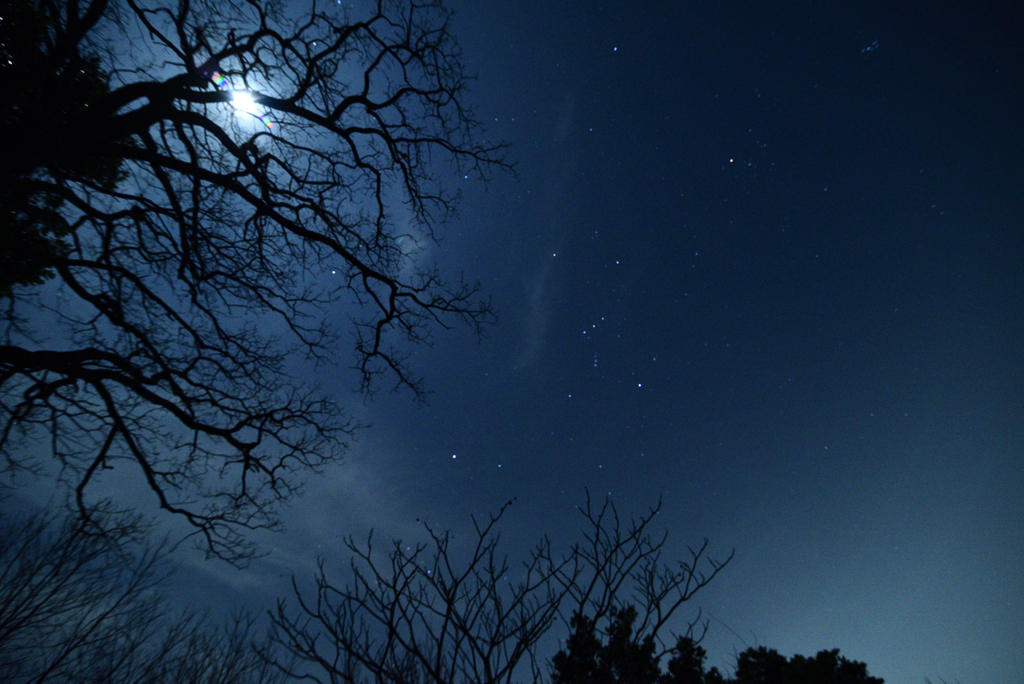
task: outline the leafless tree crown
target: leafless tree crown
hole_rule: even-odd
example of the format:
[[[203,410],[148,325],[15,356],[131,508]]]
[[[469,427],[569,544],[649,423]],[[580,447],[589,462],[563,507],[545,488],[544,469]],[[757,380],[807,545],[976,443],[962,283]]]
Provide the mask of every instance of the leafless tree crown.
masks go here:
[[[167,682],[192,682],[206,684],[284,683],[282,671],[260,655],[273,652],[256,620],[249,613],[235,612],[221,626],[200,610],[180,611],[168,602],[166,547],[139,545],[137,537],[146,530],[124,515],[111,517],[95,510],[94,519],[107,533],[98,535],[91,525],[50,513],[12,519],[0,519],[0,681],[11,684],[103,682],[109,684],[163,684]]]
[[[628,605],[635,606],[640,617],[634,638],[652,638],[665,653],[677,640],[663,638],[673,629],[672,616],[729,562],[706,558],[707,541],[686,559],[673,564],[662,561],[666,536],[651,533],[658,507],[636,519],[622,520],[609,500],[593,506],[589,499],[583,508],[584,539],[562,554],[544,537],[521,565],[513,565],[500,549],[497,527],[506,509],[475,525],[475,534],[467,545],[454,546],[452,535],[427,528],[428,543],[412,546],[396,540],[381,551],[370,536],[363,544],[349,537],[344,545],[352,560],[342,581],[331,580],[322,562],[311,593],[295,585],[295,606],[281,600],[274,616],[274,643],[295,660],[287,671],[318,682],[420,684],[539,682],[546,679],[546,662],[538,652],[544,637],[557,625],[568,629],[574,615],[586,615],[596,620]],[[684,629],[691,635],[700,615]]]
[[[92,506],[90,493],[104,471],[120,464],[136,469],[161,508],[185,518],[211,553],[236,561],[251,553],[243,530],[276,524],[274,505],[295,492],[302,474],[338,460],[354,427],[334,401],[295,378],[295,359],[311,359],[325,367],[347,357],[344,332],[354,331],[355,363],[361,388],[370,391],[382,375],[420,395],[424,390],[402,355],[407,343],[429,343],[431,327],[462,320],[478,330],[492,318],[489,305],[471,282],[449,280],[415,257],[415,249],[452,215],[458,197],[442,179],[479,178],[506,165],[504,146],[486,142],[464,100],[467,81],[445,9],[437,1],[375,2],[358,17],[337,2],[283,5],[255,0],[94,0],[88,3],[42,1],[37,5],[49,24],[46,58],[63,65],[74,55],[94,55],[109,83],[76,109],[75,118],[19,148],[19,187],[40,206],[59,207],[65,241],[45,265],[54,278],[40,286],[12,288],[7,295],[0,351],[0,448],[9,475],[56,464],[83,514]]]

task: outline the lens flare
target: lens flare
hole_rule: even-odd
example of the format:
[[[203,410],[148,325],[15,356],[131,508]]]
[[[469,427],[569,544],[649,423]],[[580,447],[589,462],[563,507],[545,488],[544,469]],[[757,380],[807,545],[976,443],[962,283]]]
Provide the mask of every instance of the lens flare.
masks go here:
[[[232,92],[232,105],[238,110],[249,114],[255,117],[269,129],[273,128],[273,123],[266,116],[259,114],[259,107],[250,92],[237,90]],[[210,77],[212,82],[222,91],[229,91],[230,85],[226,77],[215,70]]]

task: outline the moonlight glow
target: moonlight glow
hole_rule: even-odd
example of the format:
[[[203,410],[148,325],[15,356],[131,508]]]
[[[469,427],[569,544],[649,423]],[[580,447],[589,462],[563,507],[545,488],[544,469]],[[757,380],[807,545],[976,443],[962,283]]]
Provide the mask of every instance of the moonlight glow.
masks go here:
[[[249,114],[255,117],[269,129],[273,127],[272,123],[266,116],[259,113],[259,107],[250,92],[237,90],[232,92],[232,97],[231,102],[235,109]],[[214,70],[210,76],[211,81],[222,91],[228,91],[230,86],[226,77]]]
[[[241,111],[257,116],[259,116],[257,110],[257,105],[250,93],[243,91],[234,91],[232,98],[232,103],[235,108]]]

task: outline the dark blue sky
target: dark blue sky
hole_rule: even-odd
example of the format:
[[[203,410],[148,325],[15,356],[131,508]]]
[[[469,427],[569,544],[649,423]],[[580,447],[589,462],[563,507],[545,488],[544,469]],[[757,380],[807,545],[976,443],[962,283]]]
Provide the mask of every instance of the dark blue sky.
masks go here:
[[[315,484],[288,514],[290,530],[266,565],[225,579],[245,588],[287,566],[302,572],[343,534],[374,526],[385,534],[416,535],[416,518],[463,530],[469,518],[517,497],[506,538],[513,553],[545,532],[568,544],[578,525],[573,512],[587,488],[633,513],[663,497],[662,521],[675,554],[709,536],[713,552],[738,556],[697,602],[713,618],[707,642],[712,664],[728,668],[731,653],[758,642],[791,655],[838,647],[891,684],[920,684],[924,678],[1007,684],[1024,680],[1019,651],[1024,639],[1024,192],[1024,55],[1021,17],[982,2],[875,3],[493,2],[461,0],[454,26],[476,82],[472,99],[492,135],[510,141],[520,181],[500,177],[486,190],[467,182],[462,217],[424,258],[479,278],[494,299],[501,321],[481,345],[463,329],[437,335],[436,346],[413,357],[434,395],[424,408],[402,394],[352,402],[355,412],[375,425],[360,438],[347,465]],[[338,396],[347,397],[352,378],[337,377]]]

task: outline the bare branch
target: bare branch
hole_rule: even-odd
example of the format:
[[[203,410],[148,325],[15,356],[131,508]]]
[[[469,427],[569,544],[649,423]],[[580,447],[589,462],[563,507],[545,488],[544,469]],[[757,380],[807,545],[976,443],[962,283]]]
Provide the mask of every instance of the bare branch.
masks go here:
[[[0,282],[0,295],[9,299],[0,358],[0,447],[9,473],[56,464],[84,514],[93,503],[89,494],[110,468],[134,467],[160,507],[187,520],[209,552],[239,563],[254,551],[241,534],[246,528],[275,526],[275,507],[297,491],[305,473],[339,461],[356,426],[316,387],[297,384],[291,366],[297,358],[336,365],[345,333],[352,334],[357,385],[370,393],[384,376],[422,398],[426,390],[405,359],[408,345],[429,344],[431,327],[467,323],[479,334],[494,316],[473,282],[445,280],[409,246],[431,238],[456,209],[458,195],[443,180],[453,172],[485,179],[491,170],[508,169],[503,144],[487,142],[465,101],[467,78],[441,2],[381,2],[357,20],[333,4],[291,17],[259,1],[96,0],[86,5],[41,2],[39,24],[52,36],[45,57],[83,81],[73,105],[61,102],[53,116],[13,116],[14,141],[0,165],[3,216],[33,250],[29,271]],[[19,92],[19,111],[49,103]],[[48,435],[48,452],[31,446]]]
[[[564,556],[556,557],[547,538],[540,540],[520,566],[513,566],[499,548],[498,526],[509,505],[485,521],[474,521],[476,534],[467,545],[454,545],[453,535],[424,526],[430,541],[413,547],[396,539],[384,554],[375,548],[372,534],[363,544],[349,538],[343,544],[351,558],[344,585],[334,584],[321,562],[313,593],[304,593],[294,579],[295,606],[282,599],[273,615],[274,641],[295,660],[295,666],[314,681],[418,683],[542,681],[546,665],[537,650],[542,638],[557,624],[570,629],[571,615],[613,615],[639,596],[643,615],[641,634],[653,643],[672,615],[727,563],[710,561],[710,571],[697,568],[704,546],[676,570],[658,561],[665,537],[652,538],[647,529],[657,509],[625,527],[609,500],[601,508],[582,508],[588,524],[584,542],[574,545]]]
[[[284,676],[255,650],[258,625],[251,615],[237,611],[222,626],[213,624],[203,612],[173,612],[166,598],[166,582],[169,577],[166,546],[148,547],[139,543],[147,528],[134,517],[94,509],[91,523],[83,525],[80,520],[64,520],[52,513],[0,520],[0,679],[9,683],[102,681],[112,684],[175,682],[284,682]],[[263,656],[271,652],[268,643],[259,643]]]

